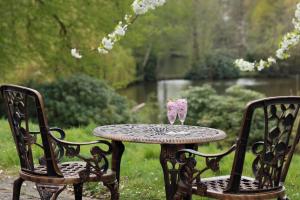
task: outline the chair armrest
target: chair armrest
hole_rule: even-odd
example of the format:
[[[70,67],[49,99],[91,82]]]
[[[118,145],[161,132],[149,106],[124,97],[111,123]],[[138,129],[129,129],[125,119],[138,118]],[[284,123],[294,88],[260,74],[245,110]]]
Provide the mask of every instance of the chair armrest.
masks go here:
[[[54,127],[56,128],[50,128],[49,134],[53,142],[56,146],[60,156],[60,158],[64,155],[68,157],[73,158],[75,157],[78,158],[86,163],[86,167],[84,171],[81,171],[79,175],[83,179],[84,179],[88,178],[90,173],[92,173],[98,176],[102,176],[107,170],[109,166],[109,164],[108,160],[106,156],[112,153],[112,146],[110,142],[103,140],[94,141],[88,142],[72,142],[66,141],[64,140],[65,136],[65,132],[62,129]],[[92,145],[91,149],[90,150],[90,156],[84,156],[80,154],[81,145],[82,146],[86,146],[88,145]],[[102,148],[97,145],[103,144],[107,146],[108,148],[107,150],[103,150]],[[52,132],[54,131],[60,133],[60,138],[55,137],[55,136]]]
[[[237,149],[235,144],[225,152],[217,154],[206,154],[190,149],[185,149],[179,150],[176,154],[176,161],[180,164],[179,175],[179,179],[177,191],[175,195],[175,199],[180,196],[192,193],[192,184],[196,183],[198,193],[205,194],[208,187],[201,182],[201,174],[210,169],[215,172],[219,170],[219,161],[224,157]],[[206,159],[206,166],[202,169],[196,169],[197,162],[195,157],[198,156]]]
[[[81,146],[91,145],[98,144],[104,144],[108,146],[110,148],[106,151],[103,152],[107,152],[105,153],[110,154],[112,152],[112,148],[111,144],[107,141],[103,140],[92,141],[88,142],[72,142],[64,140],[65,136],[65,132],[62,129],[58,128],[50,128],[50,135],[53,140],[58,143],[62,145]],[[51,131],[55,131],[60,133],[61,134],[61,138],[57,138]]]
[[[209,154],[201,153],[201,152],[190,149],[183,149],[178,151],[177,154],[180,154],[177,156],[181,156],[179,155],[185,153],[190,153],[188,154],[193,155],[206,158],[216,158],[221,157],[221,158],[227,155],[236,150],[236,144],[235,144],[229,148],[230,149],[225,152],[216,154]]]
[[[226,151],[222,153],[216,154],[209,154],[201,153],[201,152],[190,149],[184,149],[180,150],[176,153],[176,157],[177,161],[178,162],[182,165],[186,164],[187,158],[191,158],[195,159],[195,155],[196,156],[202,157],[206,159],[206,165],[207,165],[202,171],[201,169],[201,174],[205,171],[209,169],[210,169],[213,171],[218,171],[219,169],[219,161],[224,157],[228,155],[232,152],[236,150],[236,144],[235,144]]]

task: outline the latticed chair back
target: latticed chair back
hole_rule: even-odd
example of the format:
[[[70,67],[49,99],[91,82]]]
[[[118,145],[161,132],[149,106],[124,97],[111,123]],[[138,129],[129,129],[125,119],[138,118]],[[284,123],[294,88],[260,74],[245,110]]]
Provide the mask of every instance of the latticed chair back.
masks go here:
[[[263,109],[264,123],[264,136],[262,140],[253,144],[252,151],[256,157],[252,166],[254,176],[257,182],[257,191],[279,189],[285,180],[297,143],[298,145],[300,134],[298,117],[300,102],[300,97],[275,97],[273,98],[267,98],[249,103],[244,114],[243,123],[237,143],[237,146],[234,161],[227,189],[227,192],[235,193],[240,191],[240,185],[243,172],[244,162],[248,143],[248,139],[250,135],[251,124],[255,111],[259,109]]]
[[[0,87],[1,93],[5,101],[5,104],[7,108],[8,118],[18,154],[19,156],[21,168],[22,171],[36,175],[54,176],[63,177],[57,165],[57,161],[59,152],[51,141],[49,134],[49,130],[46,117],[44,113],[44,105],[42,97],[39,92],[35,91],[35,90],[23,87],[11,85],[4,85]],[[40,174],[34,170],[34,164],[32,148],[33,144],[36,144],[43,149],[44,156],[41,160],[46,166],[47,170],[47,174]],[[31,131],[29,127],[31,120],[37,122],[39,126],[39,130],[35,132]],[[37,144],[37,135],[41,135],[41,144]]]

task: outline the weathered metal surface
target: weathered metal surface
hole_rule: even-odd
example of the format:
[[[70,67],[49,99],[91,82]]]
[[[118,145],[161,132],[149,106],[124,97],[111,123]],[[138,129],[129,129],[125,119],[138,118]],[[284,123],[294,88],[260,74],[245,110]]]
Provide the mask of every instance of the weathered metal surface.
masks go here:
[[[198,144],[225,139],[226,135],[223,131],[215,129],[204,127],[195,126],[179,125],[157,124],[122,124],[120,125],[113,125],[101,126],[94,129],[93,134],[100,137],[117,141],[139,142],[142,143],[165,144]]]

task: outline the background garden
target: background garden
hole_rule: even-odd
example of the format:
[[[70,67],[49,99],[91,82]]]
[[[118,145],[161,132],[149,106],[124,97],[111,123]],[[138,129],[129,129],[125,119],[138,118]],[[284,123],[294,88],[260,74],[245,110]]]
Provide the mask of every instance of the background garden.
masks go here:
[[[101,56],[94,50],[105,35],[113,30],[118,22],[131,7],[132,0],[52,1],[36,0],[32,1],[0,0],[0,83],[13,83],[28,86],[38,90],[44,95],[50,125],[65,128],[68,135],[67,139],[72,141],[95,140],[91,132],[97,126],[106,124],[125,123],[167,123],[165,115],[165,103],[169,98],[186,97],[189,103],[189,110],[186,124],[206,126],[222,129],[229,135],[224,142],[201,146],[201,150],[208,152],[218,152],[224,150],[234,142],[239,130],[243,109],[248,101],[268,96],[283,95],[299,95],[300,47],[293,48],[292,57],[260,72],[240,72],[233,64],[234,60],[241,57],[250,61],[257,60],[273,55],[283,34],[292,29],[292,20],[298,0],[168,0],[165,6],[138,18],[128,31],[124,39],[120,41],[110,53]],[[159,145],[127,144],[122,165],[121,199],[163,199],[164,194],[162,170],[158,161]],[[1,104],[0,113],[0,160],[0,169],[10,174],[16,173],[18,168],[18,160],[8,124],[5,120],[4,108]],[[296,168],[296,163],[300,161],[300,156],[297,155],[291,168],[287,183],[288,192],[292,200],[300,198],[297,190],[300,186],[299,173]],[[260,138],[263,129],[259,111],[255,116],[251,142]],[[232,155],[222,161],[220,174],[229,174],[233,160]],[[71,56],[70,51],[71,47],[83,50],[84,58],[79,60]],[[98,185],[89,185],[87,191],[97,196],[99,192],[104,192]],[[248,167],[246,173],[251,174],[251,165],[253,158],[250,154],[247,160]],[[139,110],[134,108],[143,103]]]

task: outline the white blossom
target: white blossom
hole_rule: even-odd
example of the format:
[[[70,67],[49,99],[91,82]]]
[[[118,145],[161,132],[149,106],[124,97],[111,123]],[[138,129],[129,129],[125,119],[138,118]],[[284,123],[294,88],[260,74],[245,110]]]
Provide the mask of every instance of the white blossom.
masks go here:
[[[132,5],[133,10],[135,14],[140,15],[145,14],[148,10],[148,9],[145,4],[140,1],[136,0],[135,0]]]
[[[286,58],[290,57],[289,51],[290,49],[298,44],[300,40],[300,3],[297,3],[297,8],[295,12],[295,17],[292,22],[294,26],[295,30],[285,34],[281,42],[280,43],[280,47],[276,52],[276,57],[281,60],[288,59]],[[257,62],[253,63],[248,62],[241,59],[236,60],[235,63],[242,71],[251,71],[256,67],[259,71],[266,67],[268,67],[276,63],[276,59],[272,57],[268,57],[267,61],[261,60],[258,64]]]
[[[292,22],[295,28],[295,30],[299,31],[300,33],[300,21],[299,21],[295,19],[294,18]]]
[[[82,57],[82,56],[76,48],[72,48],[74,49],[71,49],[71,55],[76,58],[79,59],[83,58]]]
[[[235,61],[235,65],[239,68],[240,68],[241,71],[254,71],[255,67],[254,63],[249,62],[242,59],[238,59]]]
[[[260,71],[261,71],[266,67],[267,63],[266,61],[262,60],[260,60],[259,64],[257,66],[257,70]]]
[[[282,60],[285,58],[285,54],[284,50],[280,48],[280,50],[279,48],[276,52],[276,57]]]
[[[130,23],[130,21],[132,17],[132,15],[130,15],[126,14],[124,18],[124,19],[126,23]]]
[[[119,23],[116,27],[114,33],[116,34],[114,35],[124,36],[126,32],[127,28],[127,25],[121,25],[124,23],[120,22]]]
[[[166,0],[135,0],[132,5],[133,10],[136,15],[142,15],[149,11],[151,9],[153,10],[160,6],[164,5],[166,2]]]
[[[97,49],[100,54],[107,54],[108,52],[106,49],[98,47],[98,49]]]
[[[105,49],[110,50],[112,49],[114,44],[110,38],[108,38],[104,37],[102,41],[102,44]]]
[[[272,57],[270,57],[267,59],[268,63],[272,64],[276,64],[276,59]]]

